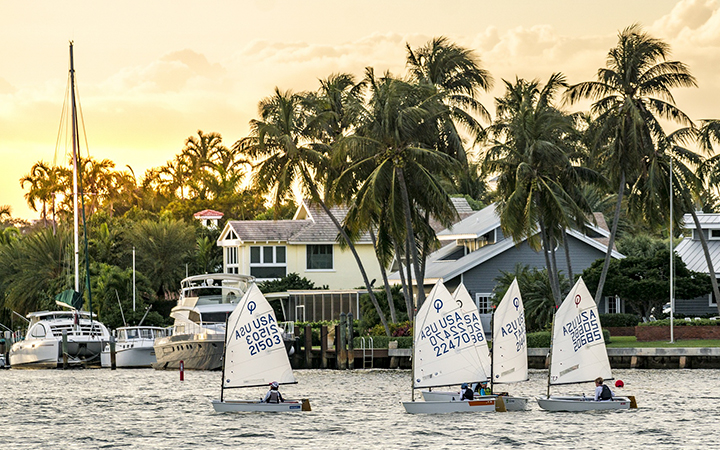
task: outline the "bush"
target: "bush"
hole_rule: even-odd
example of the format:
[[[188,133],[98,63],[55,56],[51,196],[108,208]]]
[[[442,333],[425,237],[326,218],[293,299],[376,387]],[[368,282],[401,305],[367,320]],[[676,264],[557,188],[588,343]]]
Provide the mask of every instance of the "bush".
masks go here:
[[[673,325],[676,326],[720,326],[720,321],[707,319],[693,320],[675,319]],[[640,326],[670,326],[670,319],[664,319],[655,321],[640,323]]]
[[[599,314],[600,323],[603,328],[610,327],[633,327],[640,323],[641,321],[639,316],[632,314]]]
[[[388,343],[391,341],[397,341],[398,345],[398,348],[412,348],[412,337],[408,336],[404,337],[392,337],[388,338],[387,336],[372,336],[373,340],[373,344],[374,348],[388,348]],[[356,337],[353,341],[354,347],[357,349],[361,348],[361,337]],[[369,341],[368,337],[365,337],[366,347],[369,347]]]
[[[551,336],[551,332],[547,331],[543,331],[541,332],[527,333],[527,344],[528,348],[545,348],[550,347]],[[603,330],[603,336],[606,344],[611,342],[611,338],[610,334],[608,330]]]
[[[412,336],[413,330],[411,321],[406,321],[401,323],[389,323],[388,326],[390,330],[392,336],[396,337],[407,336]],[[385,330],[382,324],[378,324],[367,330],[367,335],[372,336],[385,336]]]

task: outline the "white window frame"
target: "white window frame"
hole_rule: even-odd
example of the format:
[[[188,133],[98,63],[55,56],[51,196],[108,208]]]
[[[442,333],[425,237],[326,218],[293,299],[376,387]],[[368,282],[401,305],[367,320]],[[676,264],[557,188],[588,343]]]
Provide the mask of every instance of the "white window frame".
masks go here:
[[[621,300],[619,296],[615,295],[616,296],[605,296],[605,313],[610,314],[615,314],[622,313],[622,305]],[[615,306],[615,312],[610,312],[610,305],[611,301]]]
[[[224,247],[225,253],[225,273],[234,274],[239,274],[238,246],[228,246]]]
[[[492,299],[492,293],[475,293],[475,303],[478,310],[480,314],[492,314],[492,308],[493,304]],[[485,299],[483,301],[485,311],[481,310],[481,299]]]
[[[251,275],[252,275],[252,268],[261,268],[274,267],[279,268],[281,267],[285,269],[285,275],[287,275],[287,262],[288,254],[286,245],[251,245],[248,250],[250,252],[248,257]],[[252,262],[252,248],[259,248],[260,254],[260,263]],[[283,248],[285,252],[285,262],[277,262],[277,248]],[[265,261],[265,248],[272,248],[272,261]],[[258,279],[277,279],[275,278],[265,278],[255,277]]]
[[[334,259],[335,255],[335,249],[333,244],[306,244],[305,266],[306,272],[335,272],[334,266],[335,267]],[[308,251],[311,246],[315,247],[320,246],[325,246],[330,247],[331,251],[331,268],[310,269],[308,266]]]
[[[717,302],[715,301],[714,303],[713,298],[713,293],[709,293],[711,294],[708,294],[708,306],[711,307],[717,307]]]

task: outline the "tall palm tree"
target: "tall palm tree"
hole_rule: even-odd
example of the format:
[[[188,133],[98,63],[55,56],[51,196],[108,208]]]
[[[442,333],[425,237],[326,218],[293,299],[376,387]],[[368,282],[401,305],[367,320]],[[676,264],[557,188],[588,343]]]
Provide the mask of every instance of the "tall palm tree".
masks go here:
[[[630,191],[629,180],[637,180],[643,173],[643,160],[653,152],[655,143],[666,137],[660,121],[667,120],[689,125],[693,122],[676,106],[670,90],[676,87],[696,87],[696,81],[684,64],[678,61],[668,61],[669,45],[644,33],[639,25],[631,25],[619,34],[617,45],[609,51],[605,67],[598,70],[596,81],[588,81],[571,86],[565,93],[567,100],[572,103],[584,99],[593,99],[592,113],[602,125],[604,137],[611,145],[607,146],[598,158],[618,192],[608,247],[595,298],[596,302],[600,301],[613,249],[624,194]]]

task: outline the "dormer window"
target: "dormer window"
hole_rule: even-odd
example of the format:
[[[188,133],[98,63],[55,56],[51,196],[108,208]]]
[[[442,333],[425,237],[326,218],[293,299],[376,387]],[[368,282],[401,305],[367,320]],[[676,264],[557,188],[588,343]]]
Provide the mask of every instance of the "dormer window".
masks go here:
[[[470,253],[479,249],[487,245],[495,244],[496,240],[496,229],[490,231],[475,239],[461,239],[457,241],[457,245],[461,246],[466,248],[467,253]]]

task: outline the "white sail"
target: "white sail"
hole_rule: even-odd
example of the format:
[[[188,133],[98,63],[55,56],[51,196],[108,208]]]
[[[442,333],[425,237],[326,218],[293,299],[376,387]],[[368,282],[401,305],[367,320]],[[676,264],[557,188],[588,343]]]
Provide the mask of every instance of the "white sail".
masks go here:
[[[480,314],[475,303],[462,282],[456,289],[453,296],[463,312],[463,315],[469,313]],[[482,365],[484,371],[487,377],[491,372],[491,357],[484,329],[480,321],[479,325],[481,341],[480,338],[475,345],[476,345]]]
[[[413,383],[415,388],[442,386],[471,382],[485,381],[487,379],[476,345],[484,336],[477,311],[465,313],[440,280],[434,287],[416,315],[414,335],[414,362]]]
[[[558,309],[554,320],[550,374],[550,384],[554,385],[587,382],[599,377],[611,379],[612,375],[598,314],[597,307],[581,277]]]
[[[512,283],[495,311],[493,323],[493,383],[510,383],[528,380],[528,366],[525,319],[523,303],[518,284],[516,278]]]
[[[229,318],[225,341],[224,377],[223,386],[227,388],[257,386],[266,386],[273,381],[283,384],[296,383],[284,343],[281,329],[278,325],[273,309],[257,286],[253,282]]]

